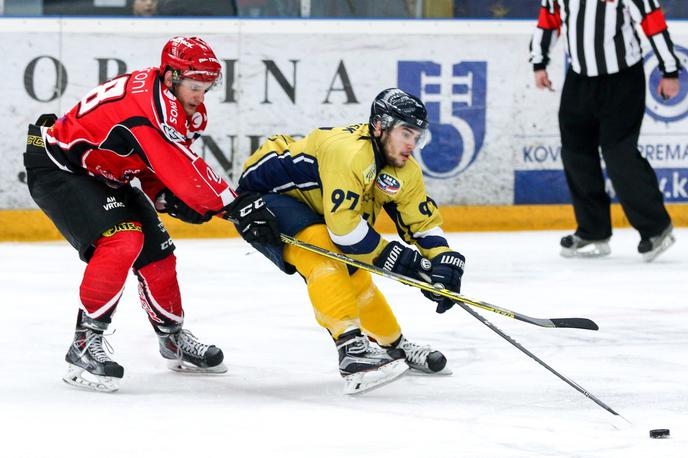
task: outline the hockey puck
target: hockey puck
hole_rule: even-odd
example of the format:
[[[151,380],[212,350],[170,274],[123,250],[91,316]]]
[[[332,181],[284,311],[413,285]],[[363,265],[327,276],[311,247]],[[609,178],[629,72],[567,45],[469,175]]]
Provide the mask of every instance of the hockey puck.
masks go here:
[[[650,438],[668,438],[670,435],[670,430],[668,429],[654,429],[649,431]]]

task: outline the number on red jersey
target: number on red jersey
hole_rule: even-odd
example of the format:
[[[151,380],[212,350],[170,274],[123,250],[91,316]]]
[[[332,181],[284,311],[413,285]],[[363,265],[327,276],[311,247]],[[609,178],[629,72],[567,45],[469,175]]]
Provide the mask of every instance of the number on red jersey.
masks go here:
[[[77,117],[83,116],[95,108],[102,103],[122,99],[125,94],[126,85],[130,75],[124,75],[113,79],[98,86],[85,95],[79,104],[79,108],[77,113]]]

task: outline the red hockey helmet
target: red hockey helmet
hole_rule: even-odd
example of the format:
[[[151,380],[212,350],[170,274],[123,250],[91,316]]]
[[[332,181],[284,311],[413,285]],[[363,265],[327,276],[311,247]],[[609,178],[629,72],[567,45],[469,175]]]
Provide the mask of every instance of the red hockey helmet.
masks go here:
[[[210,82],[214,82],[220,79],[221,75],[221,64],[208,44],[200,38],[196,37],[180,37],[175,37],[168,41],[162,50],[160,71],[163,76],[167,69],[172,69],[175,73],[175,79],[179,80],[187,78],[199,81]]]

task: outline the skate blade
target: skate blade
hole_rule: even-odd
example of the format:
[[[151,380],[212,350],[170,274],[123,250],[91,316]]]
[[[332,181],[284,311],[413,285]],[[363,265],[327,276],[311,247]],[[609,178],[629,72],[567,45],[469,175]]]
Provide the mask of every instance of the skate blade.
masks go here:
[[[345,383],[344,390],[344,394],[351,395],[355,395],[381,387],[399,378],[409,370],[409,367],[403,359],[399,359],[391,362],[375,370],[355,373],[344,377]]]
[[[670,247],[675,243],[675,238],[673,234],[669,234],[662,242],[662,244],[654,250],[643,254],[643,260],[646,262],[651,262]]]
[[[576,257],[581,258],[594,258],[606,256],[612,252],[607,242],[602,243],[592,243],[580,248],[568,248],[562,247],[560,253],[562,257],[568,258],[572,258]]]
[[[73,386],[83,389],[101,392],[113,392],[119,389],[120,378],[96,375],[88,372],[84,369],[76,365],[68,364],[68,371],[63,377],[63,381]]]
[[[181,373],[194,374],[219,374],[226,373],[228,369],[223,363],[212,367],[200,367],[184,361],[174,360],[167,360],[167,366],[170,370]]]
[[[451,368],[445,367],[440,371],[436,372],[426,371],[419,369],[412,368],[409,370],[407,375],[412,376],[418,376],[422,377],[424,376],[428,377],[441,376],[450,376],[454,374]]]

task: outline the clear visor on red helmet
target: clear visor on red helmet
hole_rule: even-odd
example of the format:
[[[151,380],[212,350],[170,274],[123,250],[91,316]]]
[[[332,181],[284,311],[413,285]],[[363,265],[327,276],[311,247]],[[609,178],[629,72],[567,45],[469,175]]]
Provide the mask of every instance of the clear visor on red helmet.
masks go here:
[[[192,70],[188,70],[182,73],[173,70],[173,83],[178,84],[182,84],[186,87],[193,90],[193,91],[200,90],[207,92],[222,82],[222,72],[215,72]]]

